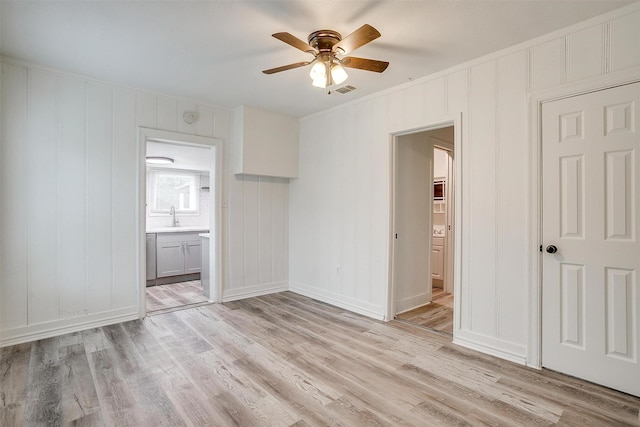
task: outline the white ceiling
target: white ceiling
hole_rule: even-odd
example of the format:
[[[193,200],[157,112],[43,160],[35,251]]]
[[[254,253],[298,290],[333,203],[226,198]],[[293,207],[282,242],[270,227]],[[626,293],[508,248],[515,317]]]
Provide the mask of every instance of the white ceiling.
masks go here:
[[[163,168],[188,170],[209,171],[211,166],[211,157],[209,149],[196,147],[162,142],[148,141],[146,155],[151,156],[168,157],[175,161],[170,165],[157,166]]]
[[[2,0],[0,4],[1,22],[0,52],[5,55],[54,68],[128,86],[228,107],[249,105],[300,117],[418,78],[623,6],[634,1],[596,0],[518,0],[504,1],[470,0],[307,1],[303,0],[271,1],[218,0],[203,1],[13,1]],[[305,41],[310,32],[320,29],[333,29],[345,36],[365,23],[373,25],[383,36],[354,52],[354,56],[390,61],[390,67],[382,74],[348,69],[350,77],[345,83],[355,86],[357,90],[344,95],[312,87],[307,67],[265,76],[260,70],[307,60],[312,57],[270,36],[276,32],[288,32]]]

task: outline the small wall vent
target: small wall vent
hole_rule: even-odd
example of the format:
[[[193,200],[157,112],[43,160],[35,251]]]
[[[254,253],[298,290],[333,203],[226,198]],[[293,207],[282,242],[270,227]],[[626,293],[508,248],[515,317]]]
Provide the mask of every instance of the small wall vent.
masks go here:
[[[338,92],[342,94],[345,94],[352,91],[356,89],[355,87],[350,85],[346,85],[346,86],[336,89],[336,92]]]

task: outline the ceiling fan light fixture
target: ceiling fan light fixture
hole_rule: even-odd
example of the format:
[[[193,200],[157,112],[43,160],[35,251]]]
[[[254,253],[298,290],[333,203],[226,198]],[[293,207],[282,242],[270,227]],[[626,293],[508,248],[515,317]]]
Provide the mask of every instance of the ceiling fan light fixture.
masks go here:
[[[312,80],[326,80],[326,69],[325,64],[321,61],[316,61],[313,65],[311,69],[309,74]]]
[[[334,64],[331,68],[331,75],[332,79],[335,84],[340,84],[344,82],[348,77],[348,75],[342,66],[338,64]]]
[[[146,158],[146,162],[147,164],[160,165],[167,165],[172,164],[174,163],[174,159],[168,157],[156,156],[147,156]]]
[[[326,82],[326,78],[317,78],[312,80],[312,85],[315,87],[321,88],[325,88],[327,86]]]

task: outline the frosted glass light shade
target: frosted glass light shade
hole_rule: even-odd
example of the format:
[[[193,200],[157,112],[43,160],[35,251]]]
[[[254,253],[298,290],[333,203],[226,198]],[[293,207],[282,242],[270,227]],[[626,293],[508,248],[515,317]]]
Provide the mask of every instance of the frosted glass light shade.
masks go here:
[[[335,84],[341,84],[347,79],[348,75],[344,69],[343,67],[338,64],[336,64],[331,67],[331,75],[332,79]]]
[[[314,87],[325,88],[326,86],[326,77],[322,77],[324,78],[314,78],[312,82],[312,84]]]
[[[310,71],[310,76],[312,80],[321,80],[321,79],[326,81],[326,67],[324,63],[320,61],[316,62],[315,62]]]

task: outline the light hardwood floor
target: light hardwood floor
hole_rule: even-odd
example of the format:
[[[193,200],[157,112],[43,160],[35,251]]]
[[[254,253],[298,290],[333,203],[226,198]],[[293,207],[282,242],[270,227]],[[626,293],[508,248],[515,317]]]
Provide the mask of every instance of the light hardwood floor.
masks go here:
[[[148,313],[152,312],[161,311],[183,306],[208,302],[208,298],[205,296],[200,280],[191,281],[162,285],[152,286],[146,288],[146,308]]]
[[[1,349],[0,354],[0,426],[54,426],[58,425],[129,426],[198,425],[215,426],[283,426],[508,425],[638,425],[640,399],[552,372],[533,370],[453,345],[444,336],[405,323],[376,321],[288,292],[230,303],[207,305]]]
[[[453,295],[443,291],[441,288],[433,288],[432,293],[432,301],[431,303],[403,313],[396,315],[398,319],[410,322],[415,324],[433,329],[447,334],[452,335],[453,331]]]

